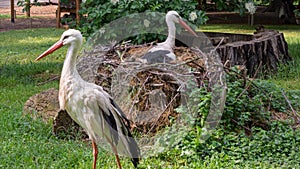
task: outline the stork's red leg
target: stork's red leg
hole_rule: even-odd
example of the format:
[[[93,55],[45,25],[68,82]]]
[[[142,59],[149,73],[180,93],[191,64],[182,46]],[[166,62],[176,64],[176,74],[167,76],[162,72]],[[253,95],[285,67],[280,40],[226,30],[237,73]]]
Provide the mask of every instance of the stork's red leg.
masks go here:
[[[118,154],[117,150],[113,143],[106,137],[106,138],[110,145],[112,149],[114,154],[115,154],[116,159],[118,168],[121,169],[122,169],[122,168]]]
[[[93,169],[96,169],[96,163],[98,154],[98,150],[96,142],[93,140],[92,140],[93,154],[94,158],[93,165]]]
[[[115,150],[116,152],[115,154],[117,163],[119,169],[122,169],[122,167],[120,163],[119,156],[118,155],[116,150]],[[113,145],[114,148],[112,149],[116,149],[115,148]]]

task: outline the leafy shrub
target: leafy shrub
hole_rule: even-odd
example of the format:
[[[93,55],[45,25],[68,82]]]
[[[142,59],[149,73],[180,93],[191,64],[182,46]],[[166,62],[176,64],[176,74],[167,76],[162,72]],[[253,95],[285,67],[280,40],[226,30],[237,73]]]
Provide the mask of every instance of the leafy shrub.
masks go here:
[[[182,151],[181,156],[190,160],[192,159],[196,160],[201,159],[205,161],[216,159],[220,160],[218,164],[221,163],[224,168],[235,166],[253,168],[259,168],[262,166],[271,166],[275,168],[286,168],[299,167],[300,132],[298,129],[294,130],[288,121],[279,121],[271,120],[271,111],[286,113],[291,110],[286,100],[288,99],[294,109],[299,110],[299,103],[300,91],[285,91],[273,83],[265,80],[254,80],[246,83],[243,79],[237,79],[236,73],[238,73],[234,66],[227,74],[227,91],[225,107],[220,125],[211,135],[207,140],[201,140],[202,128],[209,109],[211,97],[211,93],[209,89],[205,88],[206,84],[201,88],[195,90],[191,94],[195,101],[200,103],[191,108],[198,113],[198,118],[193,130],[189,132],[183,140],[177,145],[177,149]],[[179,111],[185,111],[181,107]]]
[[[279,87],[275,84],[266,80],[262,80],[256,79],[252,81],[245,82],[245,79],[236,79],[236,74],[231,74],[229,71],[226,77],[227,83],[227,90],[226,101],[221,123],[225,129],[232,131],[237,129],[237,131],[242,129],[249,130],[254,126],[268,129],[271,116],[271,112],[275,112],[288,113],[291,109],[290,105],[295,109],[299,111],[300,105],[300,101],[299,99],[300,95],[300,91],[295,90],[287,91]],[[199,93],[200,99],[204,97]],[[288,102],[290,102],[289,106]]]
[[[232,71],[229,71],[226,76],[227,84],[227,89],[225,106],[220,123],[222,129],[226,132],[235,132],[239,133],[244,130],[248,135],[258,128],[268,130],[272,127],[271,112],[289,113],[291,105],[294,109],[299,110],[300,100],[299,101],[300,91],[288,91],[286,92],[275,84],[265,80],[255,80],[246,82],[244,79],[237,79],[238,70],[233,66]],[[211,105],[211,92],[207,85],[203,85],[201,88],[193,89],[190,95],[192,103],[191,111],[197,113],[197,118],[194,129],[186,138],[187,142],[191,142],[202,135],[204,123],[209,112],[209,109]],[[183,107],[177,109],[178,112],[183,113],[186,111]],[[184,148],[188,149],[196,145],[189,145]],[[202,142],[196,141],[197,146]],[[213,144],[209,146],[219,146]],[[290,106],[287,102],[290,101]]]
[[[229,1],[219,0],[213,0],[216,4],[217,9],[220,11],[232,11],[237,12],[241,15],[243,15],[244,14],[246,10],[245,7],[245,3],[252,1],[253,2],[252,0],[233,0]]]
[[[117,19],[131,14],[147,12],[155,12],[166,13],[171,10],[177,11],[183,18],[187,18],[191,22],[196,25],[202,24],[206,22],[207,18],[204,12],[196,9],[197,4],[197,0],[185,0],[186,2],[181,1],[183,0],[174,0],[171,2],[167,2],[170,0],[161,0],[157,1],[151,0],[143,0],[139,1],[127,0],[97,1],[87,0],[84,4],[83,2],[80,12],[83,14],[87,14],[84,22],[81,22],[81,25],[79,29],[83,32],[86,37],[97,31],[103,26]],[[128,27],[126,27],[127,30],[134,29],[135,25],[136,24],[132,24]],[[191,12],[197,15],[197,19],[190,17]],[[159,19],[164,22],[164,18],[157,18]],[[117,25],[121,27],[125,25]]]
[[[231,132],[226,132],[222,127],[218,129],[204,142],[199,141],[196,130],[189,132],[185,138],[181,143],[171,150],[158,155],[157,157],[164,161],[174,161],[176,158],[176,164],[181,163],[188,168],[299,168],[300,166],[298,160],[300,156],[299,150],[300,148],[300,130],[293,130],[288,124],[277,121],[273,121],[271,124],[270,130],[264,130],[260,128],[253,128],[253,132],[251,136],[247,136],[243,132],[239,133]]]
[[[256,95],[260,94],[265,105],[266,106],[270,105],[270,108],[275,111],[280,112],[286,112],[290,110],[290,108],[287,101],[290,101],[293,108],[298,109],[300,104],[300,100],[299,99],[300,95],[300,91],[298,90],[294,90],[286,91],[275,84],[269,81],[263,80],[257,80],[253,83],[255,83],[256,87],[253,87],[250,94],[252,95]],[[284,97],[286,96],[287,98]]]
[[[297,160],[300,156],[299,150],[300,146],[300,131],[295,131],[288,125],[277,121],[272,123],[269,131],[264,130],[260,128],[255,128],[252,136],[248,137],[243,133],[237,134],[231,132],[227,133],[221,130],[219,130],[213,134],[211,138],[206,142],[202,144],[197,147],[197,152],[204,158],[207,156],[212,156],[216,154],[222,153],[228,155],[229,158],[233,160],[240,165],[248,161],[266,161],[270,163],[280,165],[278,166],[287,165],[292,165],[298,164]]]

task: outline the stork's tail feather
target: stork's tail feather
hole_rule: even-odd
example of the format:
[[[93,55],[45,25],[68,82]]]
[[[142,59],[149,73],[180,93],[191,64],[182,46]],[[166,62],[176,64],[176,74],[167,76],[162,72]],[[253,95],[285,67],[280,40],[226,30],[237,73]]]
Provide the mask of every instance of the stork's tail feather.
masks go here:
[[[137,168],[137,166],[139,163],[141,157],[140,152],[140,150],[135,140],[131,135],[130,131],[129,130],[130,136],[129,135],[130,140],[129,144],[130,150],[129,148],[131,156],[131,160],[135,168]]]
[[[121,139],[123,143],[123,145],[125,145],[127,152],[130,157],[133,164],[136,169],[139,163],[140,157],[141,159],[140,150],[137,143],[131,133],[128,127],[125,128],[127,129],[124,129],[128,131],[124,132],[128,134],[123,138],[125,139]]]
[[[117,112],[119,124],[121,125],[120,128],[114,128],[119,131],[117,132],[120,140],[117,147],[126,151],[125,155],[126,154],[130,157],[132,162],[136,169],[139,163],[140,157],[141,159],[140,150],[136,141],[132,135],[130,131],[130,123],[126,116],[122,111],[119,106],[115,103],[113,99],[110,99],[110,101],[113,107],[115,108],[115,112]]]
[[[132,158],[131,160],[135,168],[137,168],[137,166],[139,163],[140,158]]]

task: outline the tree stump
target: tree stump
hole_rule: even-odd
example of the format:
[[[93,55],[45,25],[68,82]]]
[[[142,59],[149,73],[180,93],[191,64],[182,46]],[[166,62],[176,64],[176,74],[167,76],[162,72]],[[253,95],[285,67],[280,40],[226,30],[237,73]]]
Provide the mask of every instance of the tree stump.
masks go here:
[[[265,29],[261,25],[253,35],[237,34],[225,33],[207,32],[203,33],[212,41],[210,43],[216,47],[216,50],[219,54],[223,63],[228,67],[238,65],[243,65],[247,68],[247,72],[250,77],[261,74],[265,75],[277,72],[279,64],[284,64],[293,59],[289,55],[287,42],[285,40],[283,33],[273,30],[269,30]],[[179,39],[183,39],[186,41],[191,43],[188,44],[194,44],[194,46],[200,46],[204,44],[204,42],[199,42],[200,40],[189,35],[185,34]]]
[[[283,33],[279,33],[278,31],[269,30],[257,31],[253,36],[253,39],[249,41],[238,41],[221,45],[217,50],[221,57],[222,61],[230,66],[239,65],[245,65],[247,69],[249,75],[253,77],[258,73],[266,75],[271,72],[275,72],[278,70],[278,66],[283,63],[286,63],[293,59],[289,55],[287,42],[285,41]]]

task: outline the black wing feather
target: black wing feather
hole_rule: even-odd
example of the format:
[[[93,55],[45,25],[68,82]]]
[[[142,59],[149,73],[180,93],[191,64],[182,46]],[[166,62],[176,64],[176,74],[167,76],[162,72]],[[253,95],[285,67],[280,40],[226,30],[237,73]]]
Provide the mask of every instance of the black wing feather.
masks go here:
[[[111,97],[110,100],[110,101],[113,107],[115,107],[118,112],[121,123],[123,123],[124,124],[122,128],[123,131],[122,132],[124,135],[126,132],[127,140],[128,142],[130,146],[129,145],[130,152],[133,158],[131,158],[131,160],[136,169],[140,159],[140,151],[138,146],[130,131],[130,122],[127,118],[126,116],[120,108]],[[119,133],[117,132],[112,132],[115,133]],[[115,136],[113,137],[117,137],[119,136]]]
[[[126,116],[120,108],[115,102],[112,98],[110,98],[110,102],[113,106],[114,107],[116,108],[118,112],[122,119],[126,121],[125,125],[127,126],[125,127],[131,127],[129,126],[130,124],[130,123]]]
[[[116,131],[117,131],[117,126],[116,121],[111,111],[109,109],[109,114],[105,113],[103,113],[104,119],[108,124],[110,126],[110,130],[111,132],[109,133],[112,133],[112,139],[115,144],[117,144],[119,140],[119,139],[118,135]]]

